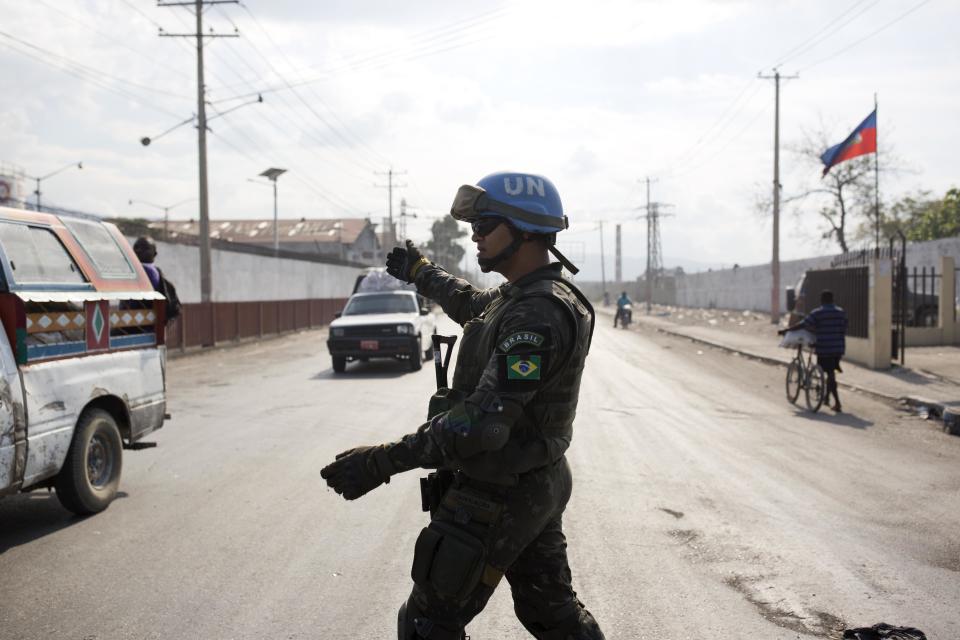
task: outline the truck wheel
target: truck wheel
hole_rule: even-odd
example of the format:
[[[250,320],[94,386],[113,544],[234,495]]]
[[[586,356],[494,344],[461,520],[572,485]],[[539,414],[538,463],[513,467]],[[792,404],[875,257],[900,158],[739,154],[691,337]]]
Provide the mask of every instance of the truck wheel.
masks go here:
[[[65,508],[79,515],[93,514],[105,510],[117,494],[122,468],[122,443],[118,427],[113,417],[103,409],[90,409],[81,414],[63,467],[55,480],[56,495]]]
[[[421,339],[419,335],[413,345],[413,349],[409,357],[409,362],[411,371],[419,371],[422,367],[422,360],[421,356],[423,352]]]
[[[332,356],[332,365],[334,373],[341,373],[345,372],[346,364],[346,356]]]

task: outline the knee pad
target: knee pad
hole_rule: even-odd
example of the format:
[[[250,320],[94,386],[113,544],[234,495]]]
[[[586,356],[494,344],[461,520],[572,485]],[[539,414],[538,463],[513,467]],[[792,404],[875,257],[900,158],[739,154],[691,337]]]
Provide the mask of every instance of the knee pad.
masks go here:
[[[411,598],[401,606],[398,615],[398,640],[461,640],[466,637],[464,630],[460,629],[452,631],[436,624],[426,616]]]

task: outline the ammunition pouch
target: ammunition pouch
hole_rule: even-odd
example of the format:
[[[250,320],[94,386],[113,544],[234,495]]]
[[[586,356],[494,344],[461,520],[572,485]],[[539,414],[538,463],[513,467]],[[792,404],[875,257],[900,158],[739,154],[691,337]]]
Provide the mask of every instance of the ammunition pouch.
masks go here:
[[[416,543],[411,576],[417,585],[435,592],[441,598],[456,601],[461,601],[467,598],[480,582],[484,575],[486,554],[483,542],[468,532],[446,522],[434,521],[421,531]]]

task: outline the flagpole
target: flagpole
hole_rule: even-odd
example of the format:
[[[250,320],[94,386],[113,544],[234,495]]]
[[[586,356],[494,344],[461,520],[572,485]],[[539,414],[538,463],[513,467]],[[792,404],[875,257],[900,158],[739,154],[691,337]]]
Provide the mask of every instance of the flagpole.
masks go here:
[[[879,129],[878,122],[875,122],[876,139],[875,162],[875,253],[879,259],[880,245],[880,210],[879,187]],[[875,91],[874,98],[875,106],[874,113],[875,121],[877,117],[878,103],[877,94]]]

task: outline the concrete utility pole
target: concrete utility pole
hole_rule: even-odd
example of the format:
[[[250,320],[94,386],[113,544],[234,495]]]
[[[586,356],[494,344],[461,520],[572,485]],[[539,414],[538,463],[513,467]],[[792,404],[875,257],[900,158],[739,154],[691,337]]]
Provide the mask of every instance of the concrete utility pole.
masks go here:
[[[207,127],[204,73],[203,44],[204,38],[239,37],[238,34],[203,34],[203,7],[220,4],[238,4],[238,0],[192,0],[176,2],[158,2],[158,7],[193,6],[196,20],[196,32],[188,34],[172,34],[161,31],[160,37],[187,37],[196,39],[197,57],[197,89],[199,168],[199,198],[200,202],[199,223],[201,302],[210,302],[212,298],[212,283],[210,249],[206,135]]]
[[[606,292],[605,264],[604,242],[603,239],[603,221],[599,221],[600,242],[601,262],[601,267],[602,289]]]
[[[671,215],[660,213],[659,208],[673,206],[672,204],[656,202],[652,202],[650,198],[650,190],[651,178],[645,178],[646,186],[646,205],[639,207],[646,210],[646,214],[639,217],[647,219],[647,259],[645,280],[646,280],[646,300],[645,309],[648,315],[651,311],[654,279],[662,268],[661,249],[659,227],[659,218]]]
[[[374,185],[380,188],[387,188],[388,192],[388,221],[391,245],[395,245],[397,241],[396,235],[393,223],[392,208],[392,193],[394,188],[404,188],[408,184],[393,184],[393,177],[396,175],[405,175],[406,171],[400,172],[396,172],[391,168],[386,172],[374,172],[378,175],[385,175],[389,178],[387,185]]]
[[[621,224],[616,224],[615,247],[615,277],[618,288],[622,280],[622,262],[621,239]]]
[[[774,67],[774,76],[757,75],[761,79],[773,79],[775,86],[774,152],[773,206],[773,244],[771,266],[772,283],[771,292],[771,324],[778,324],[780,319],[780,274],[779,251],[779,212],[781,186],[779,176],[779,111],[780,79],[796,79],[799,75],[787,76],[781,76],[778,69]]]

